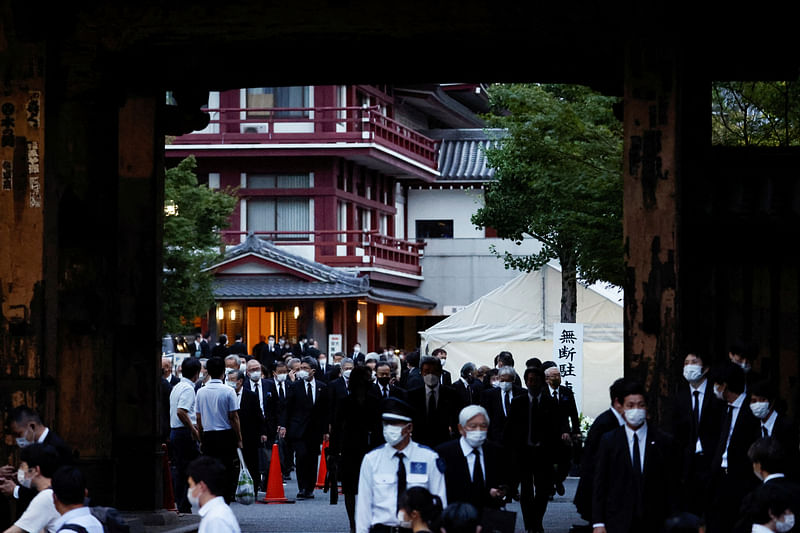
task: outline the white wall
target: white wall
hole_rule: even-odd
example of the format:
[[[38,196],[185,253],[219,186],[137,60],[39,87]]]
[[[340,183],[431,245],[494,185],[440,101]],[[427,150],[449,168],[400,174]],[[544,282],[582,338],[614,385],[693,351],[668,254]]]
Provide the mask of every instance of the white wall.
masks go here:
[[[453,226],[454,238],[480,238],[484,236],[484,230],[477,230],[469,219],[483,204],[483,191],[479,189],[460,189],[455,184],[453,190],[448,189],[409,189],[407,201],[409,240],[414,240],[416,236],[416,220],[453,220]]]

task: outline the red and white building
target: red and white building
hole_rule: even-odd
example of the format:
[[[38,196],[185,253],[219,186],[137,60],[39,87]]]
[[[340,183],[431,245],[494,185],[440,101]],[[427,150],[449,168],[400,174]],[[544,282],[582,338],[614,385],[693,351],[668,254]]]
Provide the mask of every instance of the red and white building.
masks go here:
[[[214,267],[216,308],[208,316],[211,333],[243,334],[249,347],[262,335],[287,333],[290,337],[305,334],[318,340],[323,351],[328,350],[327,334],[340,334],[345,352],[357,341],[370,351],[387,346],[414,347],[418,331],[436,322],[444,313],[441,304],[425,296],[424,258],[427,244],[421,233],[442,239],[453,238],[451,209],[463,210],[455,204],[442,204],[438,214],[426,208],[425,219],[409,219],[409,199],[424,190],[440,190],[454,181],[440,172],[440,159],[446,156],[448,168],[461,172],[455,179],[461,189],[477,189],[491,177],[485,166],[473,175],[464,177],[464,165],[476,168],[475,136],[483,124],[477,114],[488,110],[484,86],[471,84],[428,85],[412,86],[315,86],[236,89],[210,94],[208,109],[211,120],[206,129],[177,137],[166,146],[166,159],[174,164],[192,154],[198,161],[198,179],[214,189],[236,188],[240,199],[223,238],[228,247],[224,259]],[[472,146],[472,151],[458,149],[458,130],[468,131],[464,146]],[[441,151],[443,142],[450,142],[446,154]],[[458,157],[472,158],[459,166]]]

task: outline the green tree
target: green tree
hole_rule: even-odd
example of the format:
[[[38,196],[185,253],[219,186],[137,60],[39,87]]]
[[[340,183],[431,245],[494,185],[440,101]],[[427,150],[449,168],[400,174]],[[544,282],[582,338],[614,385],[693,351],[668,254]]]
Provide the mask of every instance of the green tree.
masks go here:
[[[190,155],[173,168],[166,170],[165,183],[164,236],[164,259],[162,292],[164,332],[179,332],[184,330],[194,317],[201,316],[206,313],[213,303],[212,284],[213,275],[202,270],[220,258],[221,238],[219,231],[228,227],[230,216],[237,202],[234,190],[216,191],[199,184],[195,173],[196,159]]]
[[[488,164],[495,169],[495,180],[487,188],[483,205],[471,219],[476,226],[494,228],[500,238],[513,240],[518,245],[525,237],[533,237],[542,243],[541,252],[528,256],[518,256],[506,251],[504,257],[506,267],[528,272],[540,268],[553,259],[558,259],[562,269],[561,321],[574,323],[577,311],[577,279],[590,283],[602,280],[622,286],[624,271],[622,236],[622,126],[611,109],[618,99],[601,95],[583,86],[531,84],[503,84],[490,87],[489,94],[492,112],[485,117],[489,127],[502,129],[506,132],[497,138],[495,146],[486,150]]]
[[[774,81],[714,82],[712,86],[712,143],[716,145],[731,146],[797,146],[800,142],[800,84],[796,82]]]

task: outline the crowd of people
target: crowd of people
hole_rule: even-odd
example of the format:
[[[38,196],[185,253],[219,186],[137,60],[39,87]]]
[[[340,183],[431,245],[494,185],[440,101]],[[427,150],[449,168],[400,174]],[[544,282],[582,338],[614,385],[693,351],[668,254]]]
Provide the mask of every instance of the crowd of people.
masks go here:
[[[733,347],[726,363],[712,367],[697,351],[685,355],[683,377],[657,425],[648,405],[649,394],[642,383],[622,377],[609,386],[610,405],[583,434],[573,391],[561,384],[560,368],[553,362],[530,358],[519,376],[511,353],[497,353],[493,367],[465,363],[455,375],[446,369],[447,351],[438,348],[429,356],[392,350],[364,353],[358,344],[349,353],[323,354],[312,339],[303,337],[294,345],[271,336],[247,351],[240,339],[229,347],[224,335],[213,348],[199,335],[177,370],[164,358],[161,390],[165,393],[164,439],[169,445],[177,510],[184,513],[200,511],[202,532],[239,532],[237,519],[228,504],[235,499],[240,466],[238,449],[257,489],[265,491],[271,462],[278,461],[284,482],[295,472],[297,500],[314,499],[320,453],[325,450],[328,467],[340,484],[352,533],[465,532],[514,529],[514,520],[504,508],[518,500],[526,532],[542,532],[549,501],[565,492],[564,482],[571,471],[581,474],[573,502],[587,525],[572,527],[598,533],[705,531],[709,533],[791,531],[800,504],[798,427],[786,416],[772,380],[761,378],[751,367],[753,352]],[[2,468],[0,491],[17,502],[18,518],[6,532],[97,530],[78,493],[85,494],[85,481],[74,466],[71,449],[30,408],[18,407],[11,414],[9,427],[21,449],[19,466]]]

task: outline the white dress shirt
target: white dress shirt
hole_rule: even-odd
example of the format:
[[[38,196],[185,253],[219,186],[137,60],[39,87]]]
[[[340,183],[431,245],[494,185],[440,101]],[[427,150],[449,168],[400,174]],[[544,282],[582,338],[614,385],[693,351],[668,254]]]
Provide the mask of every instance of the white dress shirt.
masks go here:
[[[767,427],[768,436],[772,437],[775,423],[777,418],[777,412],[773,409],[770,415],[766,421],[760,420],[761,428]],[[760,429],[761,433],[763,437],[763,429]]]
[[[735,427],[736,421],[743,404],[745,398],[745,394],[741,393],[734,402],[727,404],[733,407],[731,422],[721,463],[722,468],[728,468],[728,448],[730,443],[730,439]],[[727,417],[727,410],[725,415]]]
[[[54,524],[56,531],[65,524],[73,524],[81,526],[86,529],[87,533],[104,533],[104,529],[102,523],[93,515],[88,507],[82,506],[69,511],[61,516]]]
[[[698,391],[697,401],[698,405],[697,407],[698,411],[698,424],[704,414],[702,409],[708,382],[708,379],[703,379],[703,381],[696,389],[690,384],[689,388],[692,410],[694,410],[694,391]],[[699,434],[696,443],[695,453],[701,453],[704,451],[702,445]]]
[[[201,517],[198,533],[242,533],[239,524],[234,514],[230,508],[225,502],[223,497],[219,496],[208,501],[200,508],[198,513]]]
[[[476,456],[473,452],[477,449],[469,445],[463,435],[459,440],[461,449],[467,461],[468,469],[471,481],[474,481],[473,476]],[[481,464],[481,471],[483,472],[484,480],[486,476],[485,462],[482,448],[478,448]]]
[[[263,383],[261,378],[255,381],[254,381],[248,377],[250,380],[250,389],[258,394],[259,398],[259,405],[263,416],[264,414],[264,396]]]
[[[634,458],[633,454],[634,450],[634,433],[638,436],[640,460],[640,464],[643,472],[645,461],[645,453],[647,433],[647,424],[646,422],[635,431],[627,425],[625,427],[626,436],[628,443],[630,457],[633,465]]]
[[[447,506],[445,481],[444,476],[437,466],[438,454],[429,448],[411,441],[404,449],[398,450],[386,444],[366,454],[361,465],[356,506],[356,533],[368,533],[370,526],[380,524],[391,526],[398,526],[397,511],[397,474],[399,459],[393,455],[400,450],[405,456],[403,460],[406,471],[406,487],[421,486],[441,498],[443,507]]]

